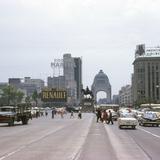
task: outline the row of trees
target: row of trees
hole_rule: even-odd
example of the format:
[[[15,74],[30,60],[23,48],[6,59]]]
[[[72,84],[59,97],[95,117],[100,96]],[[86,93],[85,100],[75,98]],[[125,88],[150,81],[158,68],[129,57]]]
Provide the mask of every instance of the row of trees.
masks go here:
[[[0,106],[7,105],[16,105],[20,103],[21,103],[24,98],[24,96],[25,96],[23,92],[18,90],[14,87],[10,85],[9,85],[4,88],[2,90],[0,97]],[[36,92],[38,91],[33,91],[35,92],[31,95],[33,96],[28,97],[30,96],[25,97],[25,103],[31,103],[31,101],[34,101],[37,107],[38,103],[38,98],[41,96]]]

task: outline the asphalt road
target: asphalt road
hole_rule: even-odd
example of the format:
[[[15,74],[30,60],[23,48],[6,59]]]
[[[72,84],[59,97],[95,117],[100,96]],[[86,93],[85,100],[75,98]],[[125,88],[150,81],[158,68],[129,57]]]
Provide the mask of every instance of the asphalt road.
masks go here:
[[[82,119],[78,119],[76,114],[74,118],[70,118],[70,114],[65,115],[63,119],[57,115],[55,119],[51,119],[51,115],[49,113],[48,117],[40,117],[40,118],[31,120],[28,125],[21,125],[19,122],[12,127],[8,127],[8,126],[4,124],[0,124],[0,160],[136,160],[160,160],[160,127],[142,127],[138,126],[136,130],[128,129],[119,129],[116,122],[112,125],[104,124],[100,123],[96,123],[95,115],[91,114],[83,114]]]

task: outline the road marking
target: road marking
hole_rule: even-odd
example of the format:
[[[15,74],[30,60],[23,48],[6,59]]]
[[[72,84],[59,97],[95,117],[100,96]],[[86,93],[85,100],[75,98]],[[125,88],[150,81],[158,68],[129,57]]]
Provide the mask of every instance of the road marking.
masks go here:
[[[159,136],[148,131],[144,129],[138,127],[138,129],[139,129],[149,134],[150,134],[155,137],[160,139],[160,136]]]
[[[141,149],[139,145],[137,145],[133,138],[129,137],[126,132],[123,133],[118,136],[115,131],[111,126],[106,126],[105,124],[105,128],[111,144],[115,153],[117,160],[136,160],[150,160],[150,159],[146,153]]]
[[[88,126],[85,132],[82,141],[81,139],[81,143],[78,147],[78,149],[74,152],[72,154],[68,159],[69,160],[79,160],[80,157],[83,149],[83,147],[86,141],[86,139],[89,133],[91,125],[92,125],[93,121],[93,116],[88,123]]]
[[[18,152],[27,146],[21,146],[21,147],[14,151],[6,154],[5,156],[1,157],[0,156],[0,160],[1,160],[5,159]]]
[[[97,136],[101,136],[101,134],[99,133],[93,133],[89,135]]]
[[[37,142],[45,138],[54,133],[63,128],[64,127],[58,127],[60,128],[55,129],[57,130],[51,131],[40,137],[36,139],[25,145],[21,146],[13,151],[8,153],[7,153],[1,157],[0,156],[0,160],[3,160],[11,156],[25,148],[30,145],[32,145],[32,144]]]

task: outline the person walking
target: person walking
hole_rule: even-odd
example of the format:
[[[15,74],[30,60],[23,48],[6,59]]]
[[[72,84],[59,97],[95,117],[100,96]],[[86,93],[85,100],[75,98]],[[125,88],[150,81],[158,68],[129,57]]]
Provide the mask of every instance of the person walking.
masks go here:
[[[45,114],[46,118],[48,115],[48,111],[46,109]]]
[[[103,123],[107,123],[108,118],[108,114],[107,114],[106,110],[103,110]]]
[[[79,109],[78,115],[78,119],[81,119],[82,118],[82,114],[80,110]]]
[[[72,110],[71,113],[70,118],[74,118],[74,112]]]
[[[101,120],[101,112],[99,108],[96,112],[97,120],[97,124],[99,121],[100,118]]]
[[[109,110],[108,121],[108,125],[111,121],[112,126],[113,125],[112,114],[111,110]]]
[[[52,119],[54,119],[55,111],[54,107],[52,110]]]

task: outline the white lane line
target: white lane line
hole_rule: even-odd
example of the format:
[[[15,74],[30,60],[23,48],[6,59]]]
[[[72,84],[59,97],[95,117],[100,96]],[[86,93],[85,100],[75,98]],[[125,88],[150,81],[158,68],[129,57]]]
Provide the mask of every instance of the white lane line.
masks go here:
[[[40,137],[25,145],[21,146],[15,150],[11,152],[7,153],[1,157],[0,156],[0,160],[3,160],[15,154],[28,146],[33,144],[34,143],[35,143],[41,140],[54,133],[63,128],[64,127],[60,127],[55,130],[47,133],[47,134]]]
[[[74,148],[77,148],[68,159],[69,160],[78,160],[80,157],[83,150],[83,147],[86,141],[88,134],[90,130],[90,128],[93,122],[93,115],[92,117],[89,121],[87,126],[85,132],[80,141],[81,143]]]
[[[1,160],[5,159],[18,152],[27,146],[21,146],[21,147],[14,151],[6,154],[5,156],[1,157],[0,156],[0,160]]]
[[[142,149],[136,143],[127,133],[122,131],[123,130],[119,130],[119,133],[118,131],[113,129],[112,126],[109,126],[105,125],[105,128],[111,144],[113,148],[115,154],[117,158],[117,160],[146,160],[150,160],[150,159]]]
[[[160,136],[159,136],[148,131],[144,129],[138,127],[138,129],[139,129],[149,134],[150,134],[155,137],[160,139]]]

